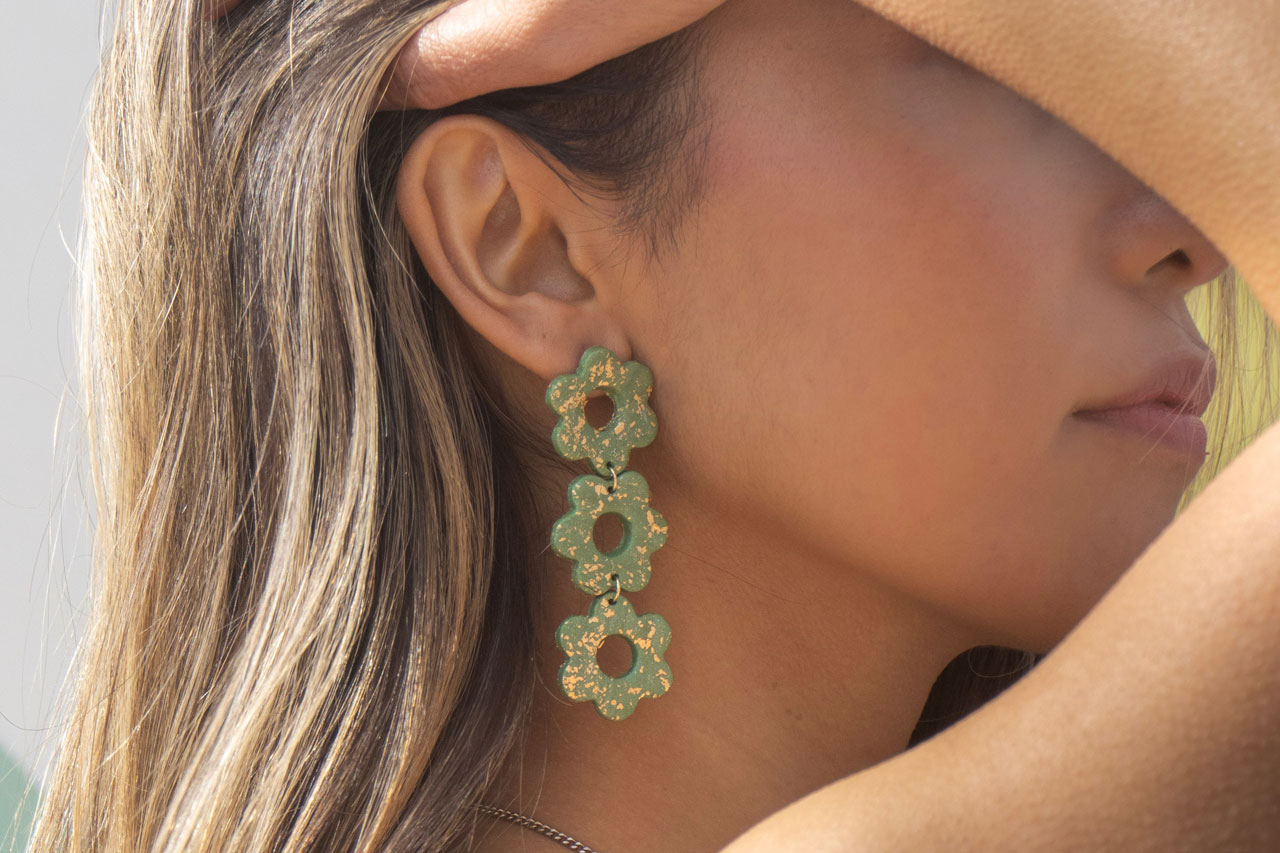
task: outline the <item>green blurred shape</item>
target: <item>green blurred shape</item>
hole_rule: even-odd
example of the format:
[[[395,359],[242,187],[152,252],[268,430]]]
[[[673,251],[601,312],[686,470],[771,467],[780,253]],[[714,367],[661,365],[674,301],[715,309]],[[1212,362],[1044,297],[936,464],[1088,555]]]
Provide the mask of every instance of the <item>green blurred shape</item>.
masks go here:
[[[26,851],[39,793],[34,785],[28,794],[28,780],[20,765],[4,750],[0,748],[0,851]]]

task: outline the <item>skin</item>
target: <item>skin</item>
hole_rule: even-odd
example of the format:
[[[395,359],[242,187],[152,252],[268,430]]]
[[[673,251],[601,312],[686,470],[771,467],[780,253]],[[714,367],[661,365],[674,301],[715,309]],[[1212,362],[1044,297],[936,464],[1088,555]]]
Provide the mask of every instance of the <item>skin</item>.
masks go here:
[[[565,616],[584,612],[590,599],[568,584],[565,559],[545,552],[546,592],[537,615],[542,685],[520,767],[487,797],[607,850],[713,850],[805,793],[903,752],[935,676],[964,649],[987,643],[1047,651],[1068,633],[1166,526],[1202,460],[1072,417],[1077,409],[1127,390],[1170,352],[1204,347],[1184,301],[1189,292],[1225,271],[1227,259],[1184,217],[1095,146],[1037,105],[848,0],[728,0],[697,25],[710,28],[703,84],[711,109],[706,196],[670,253],[647,260],[641,246],[609,228],[610,203],[575,196],[505,128],[475,116],[446,117],[416,139],[400,171],[399,209],[428,272],[458,310],[531,433],[548,435],[556,420],[541,400],[550,379],[574,370],[585,347],[598,343],[653,370],[657,441],[633,452],[629,467],[643,473],[670,528],[647,588],[627,595],[639,612],[659,612],[671,625],[672,690],[616,723],[559,694],[554,629]],[[537,472],[546,528],[566,509],[567,472]],[[484,839],[484,851],[554,843],[505,822]],[[601,666],[618,673],[627,649],[605,645]],[[599,783],[623,767],[631,783],[625,793]]]

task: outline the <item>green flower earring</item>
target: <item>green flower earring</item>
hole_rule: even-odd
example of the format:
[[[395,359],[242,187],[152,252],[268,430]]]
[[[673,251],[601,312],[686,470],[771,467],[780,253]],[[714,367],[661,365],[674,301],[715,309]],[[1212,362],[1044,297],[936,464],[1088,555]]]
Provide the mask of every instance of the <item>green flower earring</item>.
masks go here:
[[[558,376],[547,387],[546,403],[560,418],[550,437],[557,452],[568,460],[587,459],[595,473],[578,476],[568,487],[570,510],[553,524],[551,548],[573,562],[571,581],[583,592],[594,596],[586,616],[569,616],[557,628],[557,644],[567,655],[558,672],[562,691],[570,700],[594,702],[597,712],[606,719],[621,720],[631,715],[640,698],[661,696],[669,690],[673,675],[663,656],[670,639],[670,625],[657,613],[638,614],[621,590],[637,591],[649,583],[651,555],[667,540],[667,522],[649,503],[649,485],[637,471],[624,471],[632,448],[649,445],[657,435],[656,415],[647,403],[653,381],[652,372],[638,361],[622,362],[603,345],[586,348],[575,372]],[[611,678],[600,669],[596,656],[606,637],[623,636],[631,645],[631,666],[625,674]],[[603,514],[615,514],[623,520],[624,532],[620,545],[604,553],[594,545],[594,525]],[[589,424],[584,410],[589,393],[603,388],[614,404],[613,417],[599,431]]]

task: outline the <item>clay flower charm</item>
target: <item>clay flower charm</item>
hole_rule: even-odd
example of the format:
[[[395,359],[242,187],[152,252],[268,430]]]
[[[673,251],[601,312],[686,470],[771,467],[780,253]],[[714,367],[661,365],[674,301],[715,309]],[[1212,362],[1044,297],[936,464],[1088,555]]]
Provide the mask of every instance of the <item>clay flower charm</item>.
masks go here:
[[[588,474],[579,476],[568,486],[571,509],[554,523],[551,533],[551,546],[555,552],[574,561],[571,580],[583,592],[599,595],[611,588],[611,575],[618,574],[620,587],[629,591],[639,590],[648,583],[651,572],[651,555],[666,542],[668,528],[665,518],[649,504],[649,484],[637,471],[625,471],[617,478],[617,489],[609,490],[613,482]],[[610,552],[602,553],[595,544],[593,531],[598,519],[608,512],[622,517],[624,530],[621,542]]]
[[[593,599],[587,616],[571,616],[561,622],[557,632],[557,643],[568,655],[558,671],[563,694],[576,701],[593,701],[598,713],[607,719],[622,720],[630,715],[641,698],[662,696],[672,685],[672,672],[662,657],[670,640],[670,626],[656,613],[637,615],[632,605],[620,595],[614,605],[609,605],[606,594]],[[596,657],[603,640],[612,635],[621,635],[631,643],[633,664],[625,674],[616,678],[606,675],[600,668]]]
[[[576,372],[559,376],[548,385],[545,397],[547,404],[560,418],[550,437],[558,452],[567,459],[587,459],[597,474],[611,479],[610,462],[616,471],[626,467],[631,448],[646,446],[655,439],[657,428],[656,415],[647,403],[654,377],[648,367],[637,361],[621,362],[606,346],[590,346],[583,352]],[[604,388],[614,404],[613,416],[606,426],[597,431],[588,421],[584,410],[588,395],[599,388]]]

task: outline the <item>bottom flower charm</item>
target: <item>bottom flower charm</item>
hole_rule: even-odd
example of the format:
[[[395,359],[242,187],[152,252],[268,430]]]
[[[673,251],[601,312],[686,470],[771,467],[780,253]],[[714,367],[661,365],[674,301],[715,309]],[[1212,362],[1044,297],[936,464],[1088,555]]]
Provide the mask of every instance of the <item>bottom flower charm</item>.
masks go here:
[[[632,605],[621,594],[613,605],[608,604],[609,592],[593,598],[587,616],[575,615],[562,620],[557,631],[558,646],[569,655],[560,667],[559,678],[563,692],[568,698],[578,701],[594,701],[597,712],[606,719],[623,720],[633,712],[640,698],[661,696],[671,687],[673,673],[662,657],[670,639],[670,627],[663,617],[655,613],[637,615]],[[597,653],[604,640],[613,635],[622,635],[631,644],[632,662],[627,672],[617,678],[606,675],[599,667]]]

